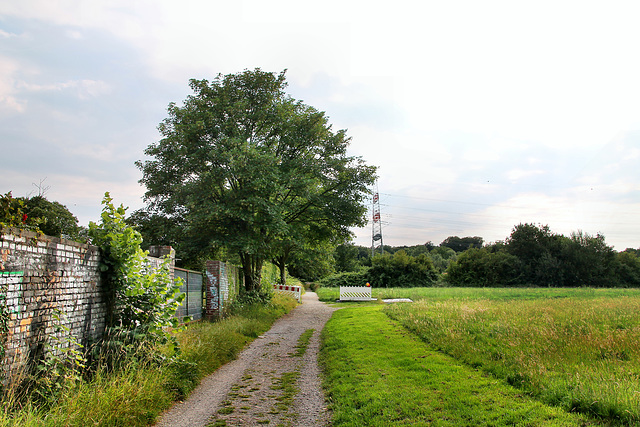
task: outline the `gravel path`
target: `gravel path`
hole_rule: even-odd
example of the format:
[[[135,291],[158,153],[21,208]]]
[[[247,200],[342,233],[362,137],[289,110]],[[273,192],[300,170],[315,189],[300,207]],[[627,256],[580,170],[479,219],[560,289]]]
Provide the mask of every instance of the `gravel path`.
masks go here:
[[[233,361],[225,365],[203,380],[184,403],[178,403],[165,413],[156,425],[160,427],[243,426],[269,425],[274,426],[329,426],[330,415],[326,407],[323,393],[321,389],[317,359],[319,347],[319,334],[335,309],[318,301],[317,294],[308,291],[302,298],[303,304],[274,323],[273,327],[261,337],[255,340]],[[305,339],[313,330],[307,344]]]

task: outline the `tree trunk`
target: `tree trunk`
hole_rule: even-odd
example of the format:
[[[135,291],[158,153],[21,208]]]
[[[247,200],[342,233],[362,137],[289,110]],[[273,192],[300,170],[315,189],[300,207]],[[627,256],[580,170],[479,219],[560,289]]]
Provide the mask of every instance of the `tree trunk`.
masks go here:
[[[273,259],[273,263],[279,268],[280,278],[280,283],[284,285],[286,282],[286,266],[289,256],[291,252],[291,245],[284,245],[281,255],[277,256]]]
[[[259,290],[261,285],[261,277],[263,261],[262,257],[256,255],[244,253],[240,253],[240,255],[244,277],[245,289],[248,292]]]
[[[285,261],[284,256],[281,256],[274,258],[273,262],[279,269],[279,283],[284,284],[286,283],[286,265]]]

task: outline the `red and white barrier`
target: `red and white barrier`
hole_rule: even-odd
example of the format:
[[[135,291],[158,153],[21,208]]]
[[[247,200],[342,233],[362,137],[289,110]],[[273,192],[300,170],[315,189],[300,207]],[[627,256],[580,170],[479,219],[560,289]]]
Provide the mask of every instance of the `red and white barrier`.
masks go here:
[[[277,292],[292,296],[299,302],[301,303],[301,286],[291,285],[281,285],[277,284],[272,286],[274,286],[274,291]]]

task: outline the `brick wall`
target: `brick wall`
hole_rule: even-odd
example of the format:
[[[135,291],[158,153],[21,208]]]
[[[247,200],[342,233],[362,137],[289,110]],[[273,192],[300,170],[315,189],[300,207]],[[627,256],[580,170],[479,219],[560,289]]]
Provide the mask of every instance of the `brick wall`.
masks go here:
[[[0,363],[0,375],[3,384],[7,384],[37,365],[43,354],[48,337],[56,331],[55,313],[60,313],[60,324],[70,329],[69,333],[77,342],[86,347],[101,337],[105,329],[106,301],[102,292],[99,264],[99,251],[97,247],[54,237],[40,236],[34,233],[8,229],[0,233],[0,305],[4,305],[9,314],[8,331],[0,343],[6,351]],[[207,298],[206,313],[208,318],[216,318],[224,314],[224,309],[238,292],[239,281],[237,268],[230,264],[218,261],[208,261],[207,266]],[[150,263],[160,265],[162,256],[171,256],[172,276],[175,261],[174,252],[170,246],[150,247]]]
[[[214,319],[223,316],[228,305],[237,295],[239,291],[240,281],[238,268],[228,263],[220,261],[206,261],[206,299],[205,316],[210,319]]]
[[[0,295],[4,296],[6,309],[9,313],[8,331],[4,339],[5,356],[1,363],[5,383],[30,367],[42,356],[47,336],[55,332],[54,313],[59,313],[63,324],[70,329],[70,334],[80,343],[86,346],[101,336],[105,326],[105,305],[100,284],[98,247],[67,240],[14,230],[6,230],[0,234]]]

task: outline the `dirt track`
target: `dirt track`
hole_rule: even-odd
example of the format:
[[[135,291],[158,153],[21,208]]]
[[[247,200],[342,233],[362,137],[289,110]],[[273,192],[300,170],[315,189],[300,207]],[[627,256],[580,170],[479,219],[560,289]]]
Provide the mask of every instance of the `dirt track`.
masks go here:
[[[327,410],[321,388],[317,360],[319,345],[319,334],[335,309],[319,302],[316,293],[309,292],[302,296],[303,304],[276,322],[269,331],[249,345],[236,360],[229,363],[202,381],[185,402],[174,405],[155,425],[160,427],[193,426],[255,426],[259,425],[310,426],[328,425],[330,416]],[[298,340],[303,333],[310,329],[314,330],[304,355],[296,355]]]

